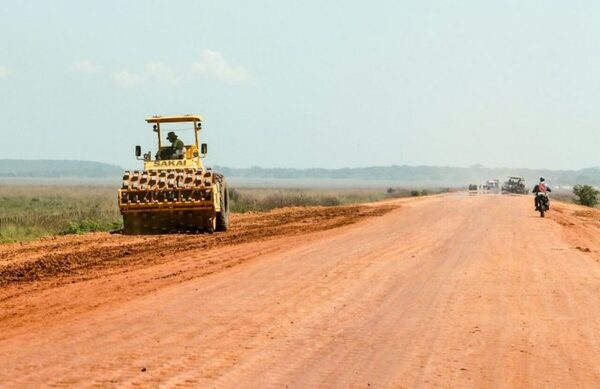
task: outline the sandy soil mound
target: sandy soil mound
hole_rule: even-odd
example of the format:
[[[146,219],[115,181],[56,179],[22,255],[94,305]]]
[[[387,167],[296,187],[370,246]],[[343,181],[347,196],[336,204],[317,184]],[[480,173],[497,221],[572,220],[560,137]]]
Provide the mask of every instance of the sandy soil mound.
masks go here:
[[[76,236],[56,237],[28,243],[0,245],[0,286],[16,282],[21,282],[76,275],[83,277],[89,272],[96,273],[102,269],[129,266],[145,266],[171,260],[180,252],[238,244],[284,236],[290,236],[329,229],[353,223],[363,218],[382,215],[399,206],[392,203],[378,206],[303,207],[279,209],[264,213],[232,214],[232,228],[225,233],[207,234],[180,234],[141,236],[126,236],[118,234],[98,233]]]

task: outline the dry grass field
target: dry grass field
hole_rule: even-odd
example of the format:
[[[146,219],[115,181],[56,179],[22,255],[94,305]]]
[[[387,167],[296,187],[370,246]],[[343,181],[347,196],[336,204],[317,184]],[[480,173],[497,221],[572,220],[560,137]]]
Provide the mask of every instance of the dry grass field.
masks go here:
[[[120,217],[116,204],[116,195],[113,187],[103,186],[64,186],[0,185],[0,242],[10,242],[28,240],[50,235],[115,229],[119,229]]]
[[[27,241],[47,236],[84,233],[89,232],[119,230],[123,225],[117,206],[115,186],[89,185],[84,186],[70,185],[38,185],[0,184],[0,243]],[[411,190],[395,190],[392,194],[383,189],[287,189],[255,188],[230,188],[231,210],[235,213],[268,211],[273,209],[294,206],[332,206],[376,201],[391,196],[411,196]]]

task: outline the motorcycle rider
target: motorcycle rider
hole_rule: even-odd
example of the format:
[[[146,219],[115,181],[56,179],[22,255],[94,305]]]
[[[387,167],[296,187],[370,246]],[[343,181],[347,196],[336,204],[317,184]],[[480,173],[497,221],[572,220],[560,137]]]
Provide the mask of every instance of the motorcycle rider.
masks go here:
[[[541,193],[551,192],[551,188],[546,185],[544,177],[540,177],[540,179],[539,183],[534,186],[532,193],[536,194],[535,195],[535,197],[534,202],[536,211],[539,211],[540,206],[539,201],[538,194]],[[549,208],[549,201],[548,203],[548,210]]]

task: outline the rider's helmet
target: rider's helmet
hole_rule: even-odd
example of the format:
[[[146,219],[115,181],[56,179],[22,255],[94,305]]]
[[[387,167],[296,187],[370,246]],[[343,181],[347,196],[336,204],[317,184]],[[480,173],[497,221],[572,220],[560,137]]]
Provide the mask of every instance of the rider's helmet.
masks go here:
[[[544,177],[540,177],[540,182],[544,182],[545,181]]]

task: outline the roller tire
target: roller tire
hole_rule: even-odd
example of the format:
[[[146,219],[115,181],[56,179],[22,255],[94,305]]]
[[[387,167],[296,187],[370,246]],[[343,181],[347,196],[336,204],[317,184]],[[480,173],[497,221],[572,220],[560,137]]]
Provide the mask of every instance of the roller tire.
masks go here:
[[[136,235],[141,233],[141,229],[138,223],[137,217],[133,215],[123,215],[123,234],[126,235]]]
[[[228,192],[225,181],[220,184],[220,190],[221,196],[220,205],[221,211],[217,213],[216,230],[222,232],[227,231],[229,227],[229,205]]]

